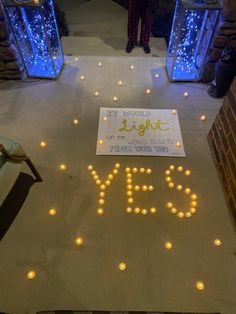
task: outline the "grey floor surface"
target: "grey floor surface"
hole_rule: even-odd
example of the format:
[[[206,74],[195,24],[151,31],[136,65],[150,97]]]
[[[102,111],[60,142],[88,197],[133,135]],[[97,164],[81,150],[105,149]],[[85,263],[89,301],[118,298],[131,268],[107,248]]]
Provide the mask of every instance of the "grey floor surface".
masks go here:
[[[206,92],[207,86],[199,84],[169,84],[162,58],[79,57],[77,63],[72,56],[68,59],[59,81],[43,81],[31,83],[15,82],[1,82],[0,87],[0,134],[20,142],[32,158],[44,179],[43,183],[34,184],[17,217],[0,244],[0,307],[2,311],[20,314],[53,309],[174,311],[219,312],[223,314],[232,314],[236,313],[235,260],[235,235],[220,183],[207,141],[206,136],[222,102],[209,98]],[[116,157],[95,156],[99,111],[99,107],[116,107],[178,109],[187,158]],[[158,215],[148,217],[129,215],[125,212],[126,204],[126,185],[124,167],[151,167],[153,172],[149,182],[155,186],[155,193],[139,200],[146,206],[157,205]],[[180,208],[187,209],[188,200],[184,195],[172,193],[166,186],[164,173],[170,164],[187,166],[192,172],[192,176],[183,182],[190,185],[199,198],[198,211],[190,220],[182,220],[172,215],[164,205],[173,198]],[[116,162],[121,163],[121,171],[107,193],[105,215],[100,218],[97,214],[98,189],[88,173],[87,166],[92,163],[102,179],[110,172]],[[83,236],[85,246],[78,248],[74,243],[76,236]],[[197,280],[205,282],[205,290],[201,293],[194,287]],[[37,276],[32,282],[25,277],[30,269],[35,270]],[[127,263],[127,270],[121,273],[117,267],[120,262]],[[166,241],[173,242],[173,249],[169,252],[163,247]],[[219,249],[213,245],[214,238],[220,238],[223,244]],[[54,206],[57,210],[57,216],[49,217],[48,210]],[[57,167],[62,163],[67,164],[67,171],[62,174]],[[47,147],[43,150],[38,146],[41,141],[47,141]],[[203,113],[208,118],[204,123],[198,119]],[[144,93],[146,88],[152,88],[152,94],[148,96]],[[120,100],[115,104],[111,98],[117,94]],[[100,97],[93,97],[94,90],[100,90]],[[78,126],[73,125],[73,118],[78,118],[80,122]],[[189,98],[182,97],[185,91],[189,91]],[[118,80],[123,80],[124,86],[117,86]],[[135,67],[133,71],[129,70],[132,63]],[[97,67],[100,60],[104,66]],[[28,169],[24,166],[24,171],[29,174]],[[80,80],[82,73],[86,79]],[[154,78],[157,72],[160,78]],[[175,180],[183,180],[177,176]]]

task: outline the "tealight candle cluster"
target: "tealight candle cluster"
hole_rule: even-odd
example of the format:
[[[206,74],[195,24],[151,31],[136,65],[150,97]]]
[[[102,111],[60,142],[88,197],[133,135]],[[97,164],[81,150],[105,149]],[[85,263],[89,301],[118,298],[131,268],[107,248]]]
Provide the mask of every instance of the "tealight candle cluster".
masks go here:
[[[153,171],[149,168],[147,169],[143,168],[137,169],[139,168],[132,168],[126,167],[125,170],[126,175],[127,179],[126,181],[127,183],[127,201],[129,205],[132,205],[134,203],[133,192],[133,191],[138,192],[138,191],[147,192],[151,192],[154,190],[154,186],[150,185],[137,185],[133,186],[133,174],[137,174],[137,173],[150,175]],[[150,214],[155,214],[158,210],[154,207],[150,208],[149,211],[147,209],[143,208],[136,207],[134,208],[130,206],[125,209],[127,213],[141,214],[145,216],[150,212]]]
[[[98,201],[99,207],[97,211],[97,214],[101,216],[104,214],[104,210],[102,206],[104,206],[105,202],[106,190],[111,184],[115,176],[119,173],[120,165],[119,163],[116,163],[113,170],[112,171],[107,177],[107,178],[104,183],[102,181],[92,165],[89,165],[88,168],[96,184],[99,188],[100,192],[99,193],[99,197]]]
[[[196,208],[198,204],[197,201],[197,195],[192,193],[191,194],[191,189],[187,187],[185,188],[181,185],[180,184],[176,186],[177,191],[183,191],[185,194],[190,195],[190,207],[188,211],[185,211],[177,210],[173,202],[169,202],[165,205],[170,210],[172,214],[176,214],[179,218],[184,218],[184,217],[188,218],[192,217],[193,214],[196,213]],[[172,189],[175,187],[175,183],[173,181],[171,176],[173,171],[176,169],[178,173],[184,173],[186,177],[191,175],[191,171],[189,170],[185,170],[184,172],[184,168],[182,166],[178,166],[177,168],[173,165],[171,165],[168,170],[165,171],[165,180],[167,183],[169,188]]]

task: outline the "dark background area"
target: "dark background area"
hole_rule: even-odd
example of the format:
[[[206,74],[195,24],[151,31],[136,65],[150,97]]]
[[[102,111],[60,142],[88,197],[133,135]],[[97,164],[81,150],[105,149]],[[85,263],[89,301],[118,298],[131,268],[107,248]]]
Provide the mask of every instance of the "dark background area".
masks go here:
[[[152,35],[155,37],[164,37],[168,44],[171,31],[172,23],[175,7],[176,0],[152,0],[153,23],[152,26]],[[55,8],[58,24],[60,36],[69,36],[69,28],[66,19],[65,12],[61,11],[59,6],[55,4]],[[110,0],[117,3],[126,9],[127,9],[127,0]]]

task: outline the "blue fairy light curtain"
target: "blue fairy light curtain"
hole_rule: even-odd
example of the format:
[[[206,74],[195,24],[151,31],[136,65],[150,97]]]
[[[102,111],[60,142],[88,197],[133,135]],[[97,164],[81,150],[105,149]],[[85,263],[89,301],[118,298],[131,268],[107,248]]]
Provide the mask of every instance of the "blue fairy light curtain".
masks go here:
[[[53,0],[11,0],[6,0],[5,3],[6,10],[21,54],[24,61],[27,72],[30,77],[52,78],[54,79],[58,77],[61,71],[64,61],[64,59],[54,11]]]
[[[217,24],[221,8],[221,4],[217,3],[211,5],[207,4],[203,1],[177,0],[175,13],[167,58],[167,71],[171,81],[196,81],[200,80],[201,74],[207,55],[212,37]]]

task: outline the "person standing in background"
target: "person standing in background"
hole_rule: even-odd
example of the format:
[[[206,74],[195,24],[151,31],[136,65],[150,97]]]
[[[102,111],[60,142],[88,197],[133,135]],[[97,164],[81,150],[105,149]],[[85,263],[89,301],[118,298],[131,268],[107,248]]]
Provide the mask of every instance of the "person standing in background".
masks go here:
[[[128,0],[128,42],[126,48],[126,52],[129,53],[134,49],[136,45],[143,47],[144,52],[148,54],[152,51],[149,46],[149,42],[151,30],[152,10],[152,0]],[[138,43],[138,26],[141,19],[141,30],[140,39]]]
[[[223,5],[222,20],[217,29],[214,37],[212,46],[209,53],[209,58],[208,65],[214,66],[215,72],[215,79],[212,83],[208,91],[209,95],[215,98],[220,98],[225,96],[233,80],[236,75],[236,0],[224,0]]]

